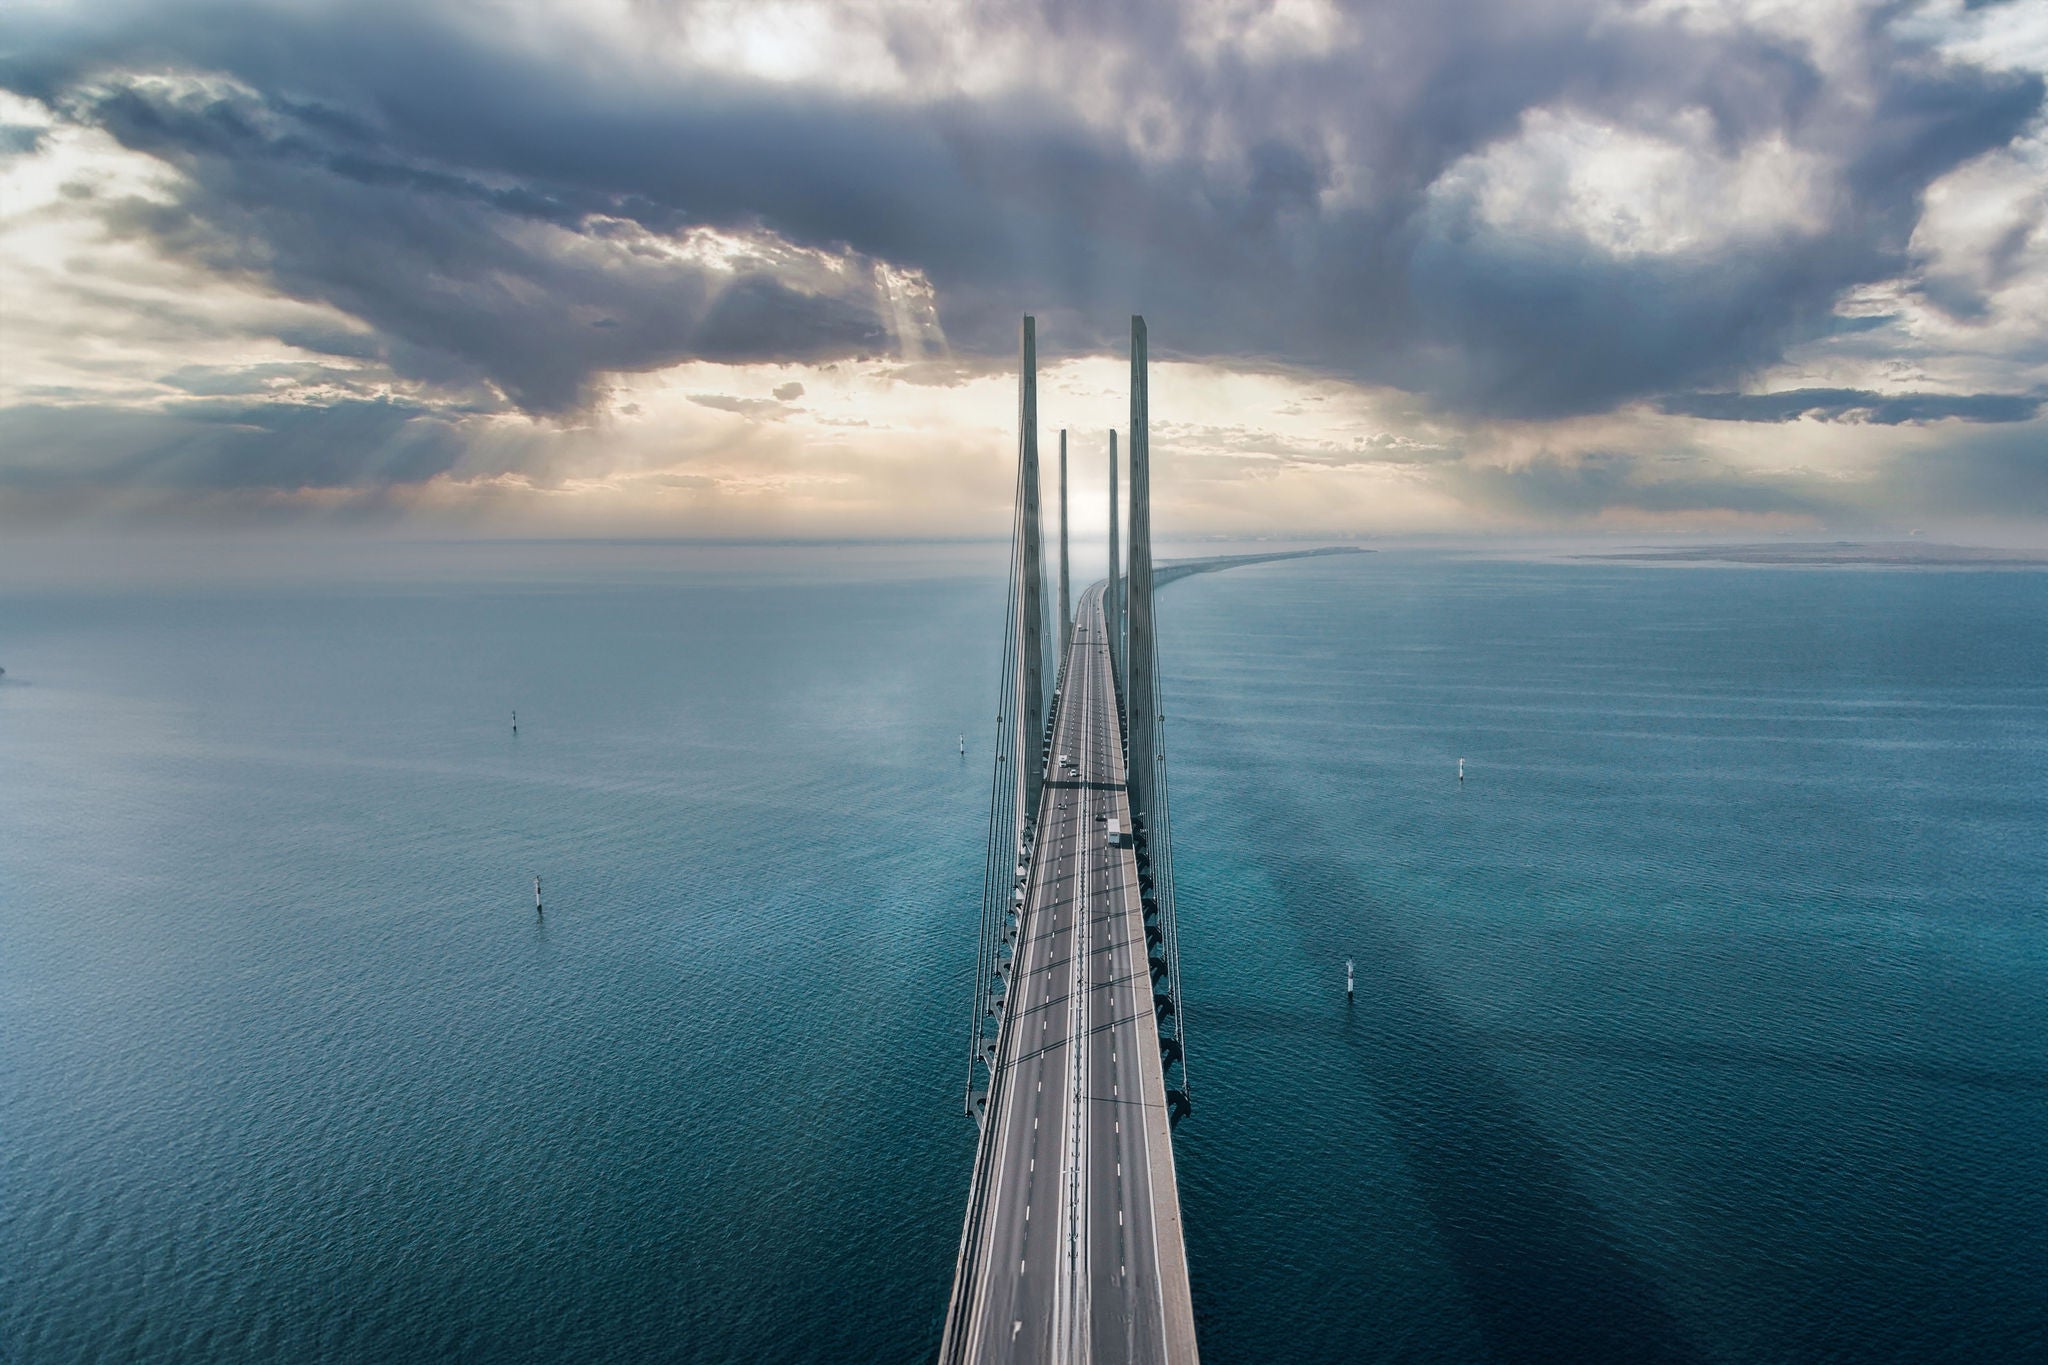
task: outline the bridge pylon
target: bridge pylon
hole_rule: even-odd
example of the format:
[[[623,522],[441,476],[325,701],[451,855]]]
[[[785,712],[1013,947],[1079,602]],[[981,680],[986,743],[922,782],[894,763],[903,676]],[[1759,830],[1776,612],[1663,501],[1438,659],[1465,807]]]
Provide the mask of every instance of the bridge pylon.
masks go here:
[[[1026,315],[1022,323],[1019,387],[1019,464],[1014,541],[1016,545],[1014,593],[1018,604],[1016,619],[1018,665],[1015,678],[1016,748],[1013,759],[1019,824],[1027,832],[1038,808],[1044,773],[1045,728],[1049,721],[1044,700],[1044,657],[1047,626],[1043,598],[1043,568],[1036,374],[1035,318]]]
[[[1125,684],[1122,668],[1124,653],[1122,634],[1123,624],[1122,599],[1123,573],[1119,540],[1118,461],[1118,432],[1113,428],[1109,433],[1108,466],[1109,537],[1108,546],[1108,573],[1104,601],[1112,679],[1117,690],[1120,706]]]
[[[1059,431],[1059,460],[1058,497],[1060,520],[1058,567],[1058,614],[1059,630],[1057,652],[1057,665],[1063,677],[1068,655],[1073,627],[1069,574],[1069,510],[1067,476],[1068,431],[1064,428]]]
[[[1000,699],[996,721],[995,753],[976,976],[976,1002],[970,1041],[965,1108],[979,1122],[986,1122],[1002,1018],[1007,1001],[1045,772],[1052,717],[1045,703],[1046,621],[1037,414],[1035,319],[1025,315],[1021,325],[1018,412],[1018,448]],[[1064,458],[1061,483],[1064,508]],[[1063,511],[1062,564],[1065,538]]]

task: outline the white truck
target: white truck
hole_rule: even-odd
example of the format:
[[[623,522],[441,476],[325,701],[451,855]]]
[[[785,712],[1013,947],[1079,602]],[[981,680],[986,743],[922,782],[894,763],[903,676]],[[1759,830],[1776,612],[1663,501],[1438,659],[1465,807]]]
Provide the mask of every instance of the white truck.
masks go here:
[[[1119,818],[1112,817],[1107,820],[1106,833],[1109,845],[1120,848],[1124,846],[1124,837]]]

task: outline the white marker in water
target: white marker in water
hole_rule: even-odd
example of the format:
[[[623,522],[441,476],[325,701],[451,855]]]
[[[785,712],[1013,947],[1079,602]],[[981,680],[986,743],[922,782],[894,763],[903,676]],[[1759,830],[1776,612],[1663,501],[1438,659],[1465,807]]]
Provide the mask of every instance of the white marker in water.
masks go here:
[[[534,879],[534,892],[536,912],[537,916],[543,914],[541,891],[541,879],[537,874]]]
[[[1465,764],[1465,759],[1461,757],[1458,761],[1458,780],[1461,784],[1465,779],[1465,774],[1464,770]]]
[[[1346,972],[1347,976],[1346,985],[1347,998],[1351,998],[1355,992],[1355,983],[1353,974],[1354,966],[1352,960],[1347,959],[1346,966]]]

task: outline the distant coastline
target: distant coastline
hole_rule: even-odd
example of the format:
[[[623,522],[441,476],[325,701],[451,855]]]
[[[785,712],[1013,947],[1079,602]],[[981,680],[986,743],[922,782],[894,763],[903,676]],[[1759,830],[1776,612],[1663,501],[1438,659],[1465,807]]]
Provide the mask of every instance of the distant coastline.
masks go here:
[[[1813,543],[1746,544],[1660,548],[1646,547],[1634,551],[1572,555],[1575,560],[1645,563],[1706,563],[1797,566],[1862,566],[2035,569],[2048,568],[2048,557],[2019,551],[1917,542],[1835,542]]]

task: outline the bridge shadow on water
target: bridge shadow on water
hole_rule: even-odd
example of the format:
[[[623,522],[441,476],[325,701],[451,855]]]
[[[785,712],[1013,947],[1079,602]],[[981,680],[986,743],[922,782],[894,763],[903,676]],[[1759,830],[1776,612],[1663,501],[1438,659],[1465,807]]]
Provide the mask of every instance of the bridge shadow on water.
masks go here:
[[[1359,994],[1339,1023],[1320,1011],[1299,1017],[1282,1006],[1215,1005],[1205,1012],[1207,1027],[1248,1032],[1284,1029],[1294,1037],[1322,1038],[1350,1053],[1432,1220],[1438,1244],[1463,1290],[1492,1360],[1592,1365],[1598,1362],[1695,1362],[1707,1358],[1687,1340],[1647,1270],[1626,1250],[1609,1218],[1581,1189],[1570,1159],[1523,1109],[1510,1083],[1489,1060],[1487,1035],[1466,1025],[1405,936],[1400,913],[1338,865],[1267,846],[1255,858],[1277,889],[1306,890],[1345,906],[1358,942]],[[1310,942],[1326,936],[1305,906],[1288,906]],[[1265,791],[1262,803],[1290,804]]]

